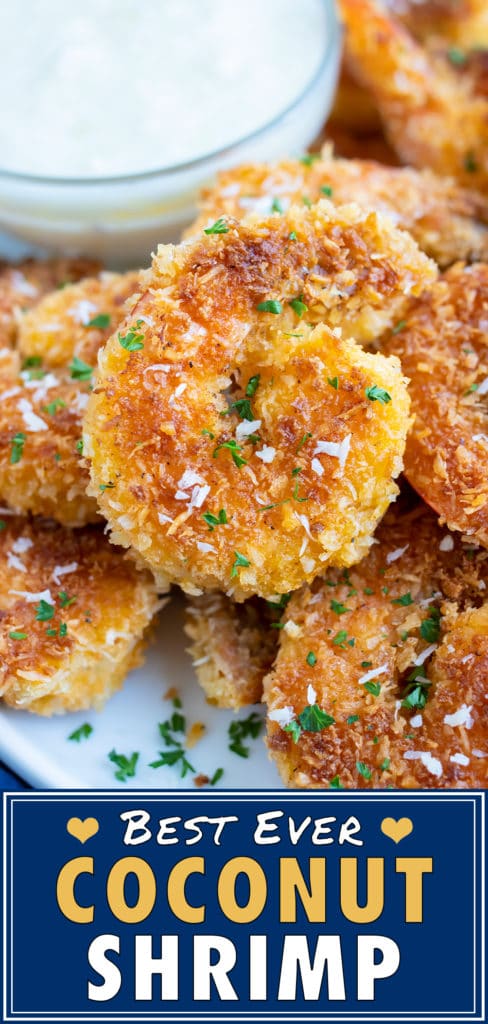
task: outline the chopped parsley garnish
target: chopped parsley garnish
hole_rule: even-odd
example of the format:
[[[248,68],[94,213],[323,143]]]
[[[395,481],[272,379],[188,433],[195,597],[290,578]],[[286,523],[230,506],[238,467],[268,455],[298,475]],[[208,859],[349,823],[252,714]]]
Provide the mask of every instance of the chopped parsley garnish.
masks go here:
[[[31,356],[24,359],[22,363],[22,370],[24,370],[36,367],[40,367],[42,364],[42,358],[38,356]]]
[[[313,651],[309,651],[306,658],[306,661],[309,666],[313,667],[316,665],[317,659],[316,655]]]
[[[347,720],[346,718],[346,723],[349,725],[353,724],[357,721],[359,720],[359,715],[355,714],[348,716]]]
[[[311,705],[307,705],[298,716],[298,721],[302,731],[317,732],[329,727],[335,723],[335,719],[316,704]]]
[[[19,432],[12,438],[11,445],[10,464],[15,464],[19,463],[22,457],[26,436],[23,432]]]
[[[366,668],[371,668],[372,666],[372,662],[370,661],[366,661],[366,660],[361,662],[361,667]]]
[[[364,689],[376,697],[380,695],[381,689],[381,684],[372,680],[364,683]]]
[[[278,198],[274,198],[271,205],[271,212],[275,213],[284,214],[284,208],[281,202]]]
[[[64,638],[67,636],[68,628],[66,623],[61,623],[60,627],[59,628],[59,636],[60,638]]]
[[[55,607],[50,603],[42,599],[41,599],[39,603],[36,608],[36,621],[47,621],[51,620],[54,616],[55,612]]]
[[[429,643],[435,643],[438,641],[440,634],[440,611],[436,607],[428,608],[429,615],[430,616],[423,620],[420,627],[420,633],[423,639]]]
[[[256,739],[261,732],[264,724],[262,719],[256,712],[252,712],[246,719],[242,719],[232,722],[228,728],[229,744],[229,750],[241,757],[248,758],[251,749],[242,742],[248,738]]]
[[[350,611],[350,610],[341,603],[334,600],[332,600],[330,604],[331,610],[336,614],[341,615]]]
[[[284,609],[290,601],[291,597],[291,593],[285,593],[279,596],[279,600],[275,601],[270,600],[266,600],[267,605],[272,609]]]
[[[456,47],[451,47],[447,52],[447,56],[450,62],[455,66],[462,66],[467,63],[467,58],[465,53],[460,49]]]
[[[302,201],[305,206],[310,209],[312,207],[312,203],[311,199],[308,196],[304,195],[302,197]]]
[[[242,447],[234,440],[221,443],[214,449],[213,458],[217,458],[218,452],[222,449],[227,449],[231,451],[232,458],[236,466],[239,468],[247,464],[247,460],[240,456],[238,453],[242,451]]]
[[[303,436],[298,445],[296,449],[296,453],[298,453],[312,436],[312,432],[308,432],[303,435]]]
[[[410,592],[407,592],[398,598],[392,600],[391,604],[398,606],[406,607],[411,605],[414,603]]]
[[[149,766],[154,769],[165,766],[178,766],[180,770],[181,778],[185,778],[188,772],[193,772],[196,770],[187,759],[185,751],[180,745],[176,748],[168,751],[161,751],[159,759],[149,763]]]
[[[22,632],[18,631],[12,631],[10,632],[9,633],[9,638],[15,640],[22,640],[27,638],[27,633]]]
[[[0,531],[2,531],[5,529],[6,529],[7,524],[6,523],[4,520],[0,520]]]
[[[382,762],[380,766],[380,771],[388,771],[390,767],[390,758],[386,757]]]
[[[392,332],[395,335],[403,330],[407,324],[407,322],[405,319],[401,320],[393,327]]]
[[[99,489],[102,493],[106,491],[108,489],[113,489],[115,486],[114,482],[110,481],[109,482],[105,484],[99,485]]]
[[[217,234],[224,234],[229,232],[229,228],[224,218],[220,216],[214,223],[214,224],[204,229],[204,233],[208,235]]]
[[[77,598],[76,595],[70,598],[65,590],[63,590],[58,593],[61,608],[65,608],[76,602]]]
[[[256,392],[260,382],[260,374],[256,374],[250,378],[246,386],[245,392],[247,397],[253,397]]]
[[[391,401],[391,395],[384,389],[376,385],[371,386],[366,388],[365,391],[367,398],[371,401],[378,401],[385,405]]]
[[[209,785],[213,786],[217,784],[217,783],[222,777],[224,773],[224,769],[220,767],[216,769],[216,770],[212,776],[209,780]]]
[[[91,378],[94,371],[94,368],[90,366],[76,356],[75,355],[69,366],[70,375],[72,379],[83,381],[89,381]]]
[[[214,433],[209,430],[208,428],[204,428],[203,430],[202,428],[201,435],[204,436],[208,436],[212,441],[215,437]]]
[[[249,567],[250,561],[242,554],[236,551],[234,552],[235,560],[232,567],[231,574],[231,578],[234,578],[238,576],[238,569],[241,567]]]
[[[334,789],[340,790],[344,788],[343,784],[342,784],[338,775],[336,775],[330,780],[329,784],[329,788]]]
[[[333,378],[327,378],[328,383],[333,389],[338,390],[338,388],[339,380],[337,376]]]
[[[277,300],[272,299],[270,300],[266,300],[258,303],[257,308],[258,311],[266,312],[274,314],[280,314],[282,311],[282,306],[281,302]]]
[[[298,481],[297,481],[294,488],[292,498],[298,502],[304,502],[309,500],[308,497],[299,497],[299,487],[300,485]]]
[[[340,630],[335,636],[332,641],[333,645],[344,649],[348,646],[353,647],[355,644],[355,638],[348,638],[347,630]]]
[[[417,708],[421,709],[425,707],[428,695],[428,689],[432,683],[423,675],[423,669],[418,667],[411,672],[407,679],[407,683],[403,692],[402,707],[409,709]]]
[[[362,761],[357,761],[356,766],[357,770],[362,777],[367,780],[370,780],[372,776],[372,772],[370,768],[368,768]]]
[[[333,194],[333,190],[331,186],[327,185],[322,185],[320,188],[321,193],[326,196],[330,198]]]
[[[140,333],[139,329],[143,323],[143,320],[138,319],[135,326],[129,329],[126,335],[118,334],[118,339],[120,344],[126,351],[131,352],[139,351],[144,348],[144,334]]]
[[[134,752],[129,758],[123,754],[119,754],[113,749],[108,755],[109,760],[117,767],[117,771],[115,773],[115,778],[122,782],[126,782],[130,778],[134,777],[136,773],[136,768],[139,757],[139,752]]]
[[[289,237],[288,235],[289,240],[297,240],[297,236],[295,231],[291,231],[293,232],[290,232]]]
[[[284,731],[290,734],[294,743],[298,742],[302,733],[302,729],[298,721],[297,722],[296,718],[283,727]]]
[[[478,169],[478,164],[474,154],[472,151],[471,151],[466,154],[464,161],[464,169],[469,173],[475,173]]]
[[[79,728],[75,730],[68,736],[68,740],[73,741],[79,743],[83,739],[87,739],[94,732],[92,725],[88,723],[83,723]]]
[[[227,524],[228,521],[225,509],[220,509],[217,516],[209,512],[204,513],[202,517],[207,524],[210,532],[213,532],[214,528],[219,525]]]
[[[298,476],[301,471],[302,471],[302,467],[295,467],[292,471],[291,476],[294,477]]]
[[[475,382],[476,383],[472,383],[464,393],[464,396],[468,396],[468,395],[477,391],[479,386],[479,384]]]
[[[66,403],[61,399],[59,398],[41,408],[49,415],[54,416],[58,410],[66,407]]]
[[[250,399],[248,398],[241,398],[232,403],[227,411],[222,413],[223,416],[228,415],[231,411],[235,409],[240,418],[250,422],[254,420],[254,415],[251,408]]]
[[[91,319],[85,326],[88,328],[94,328],[105,329],[109,327],[111,320],[110,314],[104,313],[100,313]]]
[[[320,154],[316,153],[308,153],[299,158],[301,163],[305,166],[310,167],[317,161],[320,159]]]
[[[300,295],[296,298],[292,299],[289,303],[290,307],[292,308],[300,319],[304,313],[308,311],[308,307],[303,301],[303,295]]]
[[[81,439],[77,441],[76,445],[76,449],[77,453],[82,454],[83,452],[83,439]]]

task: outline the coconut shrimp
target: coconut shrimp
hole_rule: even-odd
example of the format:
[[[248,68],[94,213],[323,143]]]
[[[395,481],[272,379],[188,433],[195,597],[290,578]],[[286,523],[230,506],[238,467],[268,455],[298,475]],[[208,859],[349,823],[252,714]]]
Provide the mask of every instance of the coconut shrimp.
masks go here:
[[[87,495],[88,472],[82,458],[81,426],[99,348],[124,315],[126,301],[137,285],[138,276],[132,273],[124,275],[104,274],[99,278],[90,278],[47,294],[30,312],[21,314],[18,324],[17,349],[0,351],[0,500],[19,512],[50,516],[66,526],[75,527],[98,520],[97,501]]]
[[[354,201],[360,205],[389,215],[400,229],[409,231],[422,249],[444,268],[460,258],[469,261],[479,259],[488,260],[488,201],[481,195],[461,188],[450,179],[441,178],[429,171],[420,172],[410,168],[393,168],[371,161],[334,158],[330,146],[324,146],[321,155],[308,154],[300,160],[288,160],[267,164],[249,164],[221,172],[214,187],[203,192],[200,214],[196,222],[187,232],[188,237],[205,228],[219,216],[243,217],[250,211],[278,214],[287,210],[291,202],[316,202],[326,194],[335,205]]]
[[[409,390],[415,419],[406,444],[405,472],[409,481],[448,526],[473,537],[486,548],[488,541],[488,265],[479,263],[466,268],[461,264],[452,267],[418,302],[390,336],[382,350],[400,356],[404,372],[410,379]]]
[[[431,47],[441,42],[457,48],[452,57],[453,62],[459,61],[466,51],[488,47],[488,10],[485,0],[458,0],[454,3],[450,0],[424,0],[420,4],[414,0],[388,0],[388,6],[394,15],[403,21],[413,35]]]
[[[409,294],[435,276],[435,270],[408,235],[394,230],[389,221],[355,207],[334,208],[326,201],[309,209],[294,207],[284,216],[242,221],[219,221],[201,238],[160,248],[139,303],[100,354],[98,378],[85,415],[84,450],[91,463],[92,495],[96,495],[116,542],[133,548],[161,583],[178,582],[188,593],[218,589],[240,601],[254,594],[268,598],[295,588],[322,571],[328,561],[350,565],[368,548],[375,525],[394,495],[409,421],[406,390],[398,362],[364,352],[349,336],[368,339],[382,321],[395,321]]]
[[[240,605],[219,592],[192,599],[187,604],[185,615],[185,632],[192,642],[189,652],[192,657],[196,675],[209,703],[222,707],[236,709],[261,701],[264,677],[270,670],[277,652],[278,632],[276,628],[279,619],[280,604],[270,604],[258,599],[250,599]]]
[[[429,168],[440,174],[450,175],[466,187],[486,192],[488,187],[488,99],[478,94],[470,75],[462,76],[447,58],[436,58],[419,44],[401,24],[384,11],[376,0],[339,0],[346,31],[346,51],[348,63],[358,80],[372,95],[381,116],[385,133],[402,160],[420,168]]]
[[[403,514],[389,513],[366,560],[347,572],[329,569],[325,577],[294,595],[287,606],[275,668],[264,681],[268,715],[268,747],[286,783],[300,787],[416,788],[466,788],[486,785],[488,760],[486,679],[488,668],[488,604],[486,600],[488,553],[463,543],[462,538],[439,528],[432,513],[422,507]]]
[[[43,715],[102,706],[108,697],[121,686],[128,671],[141,663],[144,638],[158,607],[156,590],[150,575],[140,571],[105,539],[102,531],[93,528],[71,531],[45,520],[29,521],[13,516],[3,509],[0,524],[0,696],[8,705]]]
[[[47,261],[29,259],[17,264],[0,263],[0,348],[14,343],[17,334],[18,320],[22,313],[32,308],[39,302],[43,295],[57,288],[61,288],[99,270],[99,264],[92,261],[77,259],[55,259]]]
[[[139,289],[139,272],[131,271],[124,274],[119,274],[104,272],[96,277],[85,278],[77,283],[46,294],[36,306],[19,319],[17,346],[24,358],[40,358],[45,366],[54,367],[63,366],[75,357],[94,367],[98,351],[122,320],[126,311],[126,304]]]

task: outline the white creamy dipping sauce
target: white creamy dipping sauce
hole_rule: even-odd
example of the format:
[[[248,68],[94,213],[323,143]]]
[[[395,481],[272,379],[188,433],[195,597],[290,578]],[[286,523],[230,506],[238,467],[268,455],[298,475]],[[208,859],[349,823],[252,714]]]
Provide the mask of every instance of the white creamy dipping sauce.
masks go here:
[[[320,69],[327,47],[326,5],[333,0],[79,0],[14,0],[0,4],[0,36],[3,45],[0,66],[0,169],[25,174],[69,178],[118,176],[166,168],[202,157],[234,143],[261,128],[283,113],[307,88]]]

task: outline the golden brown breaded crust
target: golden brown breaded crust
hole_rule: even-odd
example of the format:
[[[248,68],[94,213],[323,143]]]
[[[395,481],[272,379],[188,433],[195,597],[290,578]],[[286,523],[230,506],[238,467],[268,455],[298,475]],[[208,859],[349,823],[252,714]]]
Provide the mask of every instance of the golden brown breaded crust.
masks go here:
[[[45,370],[35,362],[35,366],[27,365],[22,371],[18,352],[3,349],[0,353],[0,503],[7,504],[17,512],[51,517],[66,526],[76,527],[100,520],[96,501],[86,493],[89,476],[81,452],[82,419],[90,388],[90,377],[82,374],[81,379],[72,376],[74,369],[60,368],[53,372]]]
[[[0,261],[0,348],[12,344],[16,338],[18,319],[22,311],[29,310],[38,303],[44,294],[68,283],[75,282],[88,275],[92,275],[99,270],[99,265],[96,261],[81,259],[56,259],[45,261],[29,259],[15,265]]]
[[[462,51],[488,47],[488,8],[485,0],[431,0],[424,0],[420,3],[410,0],[388,0],[388,6],[396,16],[400,18],[414,36],[430,46],[439,40],[457,47]]]
[[[85,453],[91,461],[92,488],[118,542],[133,547],[162,583],[174,580],[189,592],[220,589],[240,601],[254,594],[267,597],[293,589],[322,570],[327,561],[349,565],[366,551],[376,524],[394,495],[408,421],[408,405],[398,364],[379,360],[320,325],[314,331],[299,318],[306,312],[307,321],[324,321],[368,339],[381,321],[395,321],[408,293],[436,274],[431,263],[419,252],[412,240],[375,214],[318,203],[311,210],[294,207],[285,216],[228,223],[226,233],[209,235],[177,247],[162,247],[146,280],[147,290],[117,335],[112,337],[100,355],[98,381],[85,415]],[[223,508],[228,523],[216,526],[210,540],[204,514],[218,515]],[[392,401],[370,401],[365,391],[376,385],[388,391]]]
[[[238,605],[223,594],[215,593],[191,599],[187,605],[185,616],[185,632],[192,642],[189,652],[192,657],[198,681],[206,694],[208,702],[220,707],[236,709],[262,701],[263,677],[270,671],[277,651],[278,630],[271,627],[271,623],[277,621],[277,616],[264,601],[254,598]]]
[[[448,526],[471,535],[488,547],[488,415],[486,401],[488,386],[488,266],[480,263],[467,268],[460,264],[453,267],[419,300],[396,333],[391,335],[381,350],[400,356],[404,372],[410,379],[409,388],[415,420],[407,440],[405,471],[409,481]]]
[[[464,545],[460,537],[439,529],[431,512],[421,508],[403,515],[390,512],[367,559],[346,574],[329,569],[326,578],[294,595],[288,606],[274,670],[264,681],[268,713],[268,746],[286,783],[297,787],[336,786],[366,788],[465,787],[486,786],[488,765],[486,676],[488,649],[488,607],[485,603],[488,574],[488,553]],[[316,702],[334,721],[317,731],[303,731],[296,743],[282,725]]]
[[[321,156],[308,156],[300,160],[285,160],[277,163],[244,165],[221,173],[214,187],[204,192],[199,219],[187,232],[189,236],[204,228],[219,216],[242,217],[251,210],[271,212],[274,205],[286,209],[290,202],[301,202],[303,196],[314,203],[327,194],[335,205],[353,201],[368,209],[374,209],[391,217],[397,227],[410,232],[422,249],[442,266],[448,266],[458,259],[470,260],[488,260],[488,200],[479,194],[460,187],[451,179],[442,178],[429,171],[420,172],[410,168],[394,168],[369,160],[334,158],[330,146],[324,146]]]
[[[429,168],[440,174],[450,175],[465,186],[486,193],[488,186],[488,99],[478,92],[470,75],[461,76],[446,57],[436,57],[413,38],[405,27],[386,12],[376,0],[340,0],[339,5],[345,25],[345,44],[348,67],[363,86],[369,90],[381,116],[386,135],[403,161],[420,168]]]
[[[138,291],[140,274],[136,270],[122,274],[103,272],[97,277],[85,278],[77,283],[46,294],[36,306],[19,319],[18,348],[24,357],[40,357],[45,365],[52,367],[65,365],[76,356],[93,367],[96,363],[98,351],[118,326],[125,314],[127,302]]]
[[[156,590],[150,575],[139,572],[132,563],[106,541],[101,530],[91,528],[69,531],[46,520],[30,521],[5,515],[0,533],[0,696],[10,706],[44,715],[101,706],[114,691],[120,688],[127,672],[141,662],[142,641],[158,607]]]

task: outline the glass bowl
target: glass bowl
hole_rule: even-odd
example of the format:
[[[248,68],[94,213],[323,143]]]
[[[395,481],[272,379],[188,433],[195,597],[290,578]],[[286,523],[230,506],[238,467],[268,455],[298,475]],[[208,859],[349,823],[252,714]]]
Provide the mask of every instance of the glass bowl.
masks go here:
[[[97,178],[60,178],[35,176],[0,170],[0,229],[50,253],[79,254],[100,258],[108,265],[116,267],[145,264],[158,242],[176,241],[195,215],[199,189],[210,183],[216,172],[243,162],[269,160],[301,154],[319,134],[331,109],[337,80],[341,49],[341,31],[334,0],[324,0],[327,26],[325,51],[318,70],[303,92],[277,117],[263,127],[228,147],[183,164],[145,173]]]

